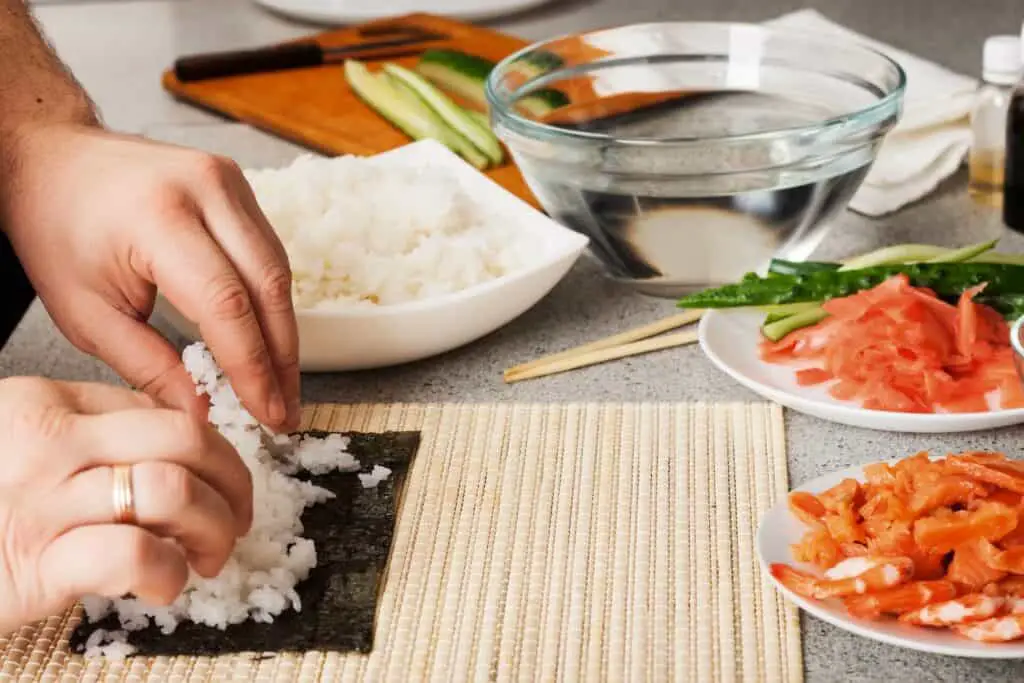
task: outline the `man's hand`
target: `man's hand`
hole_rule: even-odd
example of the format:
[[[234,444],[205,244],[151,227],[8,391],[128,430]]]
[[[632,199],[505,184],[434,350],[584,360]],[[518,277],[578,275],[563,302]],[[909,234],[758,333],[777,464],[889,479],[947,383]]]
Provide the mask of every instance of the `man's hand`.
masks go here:
[[[0,188],[0,220],[41,299],[60,329],[78,348],[105,361],[127,381],[168,404],[192,410],[201,404],[174,348],[148,324],[157,289],[184,315],[195,322],[246,408],[260,421],[277,430],[295,429],[299,416],[298,332],[291,296],[291,276],[286,254],[239,169],[231,160],[107,132],[94,125],[61,122],[22,125],[4,140],[5,170]]]

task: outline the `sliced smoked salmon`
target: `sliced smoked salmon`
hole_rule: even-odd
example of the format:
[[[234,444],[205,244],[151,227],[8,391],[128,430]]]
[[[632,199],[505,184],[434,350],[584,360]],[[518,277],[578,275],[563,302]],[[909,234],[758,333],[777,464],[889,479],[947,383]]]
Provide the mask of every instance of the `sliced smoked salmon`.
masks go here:
[[[876,287],[821,304],[828,316],[817,325],[792,332],[779,341],[761,340],[760,354],[765,363],[810,365],[796,370],[796,382],[802,386],[830,383],[829,394],[840,401],[858,401],[865,409],[914,413],[953,412],[984,412],[991,409],[989,397],[998,391],[1000,404],[1004,408],[1024,406],[1024,390],[1014,368],[1007,324],[995,310],[974,301],[985,285],[965,290],[955,307],[939,299],[931,290],[912,287],[906,275],[895,275]]]

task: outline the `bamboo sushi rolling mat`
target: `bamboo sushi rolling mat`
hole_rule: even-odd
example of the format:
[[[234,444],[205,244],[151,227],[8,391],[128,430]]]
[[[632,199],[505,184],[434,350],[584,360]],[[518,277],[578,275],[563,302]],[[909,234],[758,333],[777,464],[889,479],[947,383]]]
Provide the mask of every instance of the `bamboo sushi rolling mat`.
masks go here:
[[[782,412],[778,405],[745,404],[411,405],[316,406],[306,412],[306,428],[345,431],[422,430],[422,445],[407,479],[377,618],[372,654],[280,654],[261,661],[245,654],[216,657],[141,657],[108,666],[67,653],[68,638],[80,616],[78,609],[0,641],[0,680],[156,680],[524,681],[802,681],[803,673],[798,614],[761,578],[754,546],[759,515],[787,494],[787,473]]]

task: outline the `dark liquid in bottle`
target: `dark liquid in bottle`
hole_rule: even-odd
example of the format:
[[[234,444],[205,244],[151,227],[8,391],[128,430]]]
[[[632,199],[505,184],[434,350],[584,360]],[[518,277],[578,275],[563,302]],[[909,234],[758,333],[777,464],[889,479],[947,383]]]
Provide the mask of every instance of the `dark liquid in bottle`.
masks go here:
[[[1003,211],[1004,224],[1013,230],[1024,233],[1024,83],[1020,83],[1016,88],[1011,98],[1008,109]]]

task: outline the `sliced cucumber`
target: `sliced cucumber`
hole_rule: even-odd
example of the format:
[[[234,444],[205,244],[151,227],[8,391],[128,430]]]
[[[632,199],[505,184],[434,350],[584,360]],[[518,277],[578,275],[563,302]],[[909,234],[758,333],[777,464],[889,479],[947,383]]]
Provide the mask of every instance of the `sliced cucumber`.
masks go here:
[[[905,244],[887,247],[852,258],[843,263],[843,270],[854,270],[884,265],[899,264],[930,261],[942,257],[951,250],[933,245],[913,244]]]
[[[489,116],[485,113],[473,110],[465,110],[468,115],[480,126],[486,130],[491,131],[491,124]]]
[[[1005,264],[1010,265],[1024,265],[1024,254],[1016,253],[1007,253],[990,251],[966,260],[973,263]]]
[[[570,100],[562,91],[554,89],[544,89],[533,93],[517,102],[517,106],[532,115],[538,117],[543,117],[560,108],[570,104]]]
[[[537,50],[521,56],[516,62],[517,69],[535,76],[543,75],[560,68],[565,65],[564,59],[558,55],[548,51],[541,50]]]
[[[808,302],[804,303],[781,304],[758,307],[758,310],[777,320],[790,315],[812,309],[818,306],[818,303]]]
[[[447,126],[441,118],[414,93],[386,74],[372,74],[364,64],[355,60],[347,60],[344,65],[345,78],[354,92],[368,105],[403,132],[415,140],[434,139],[450,148],[478,168],[485,168],[490,163],[486,156]]]
[[[434,65],[441,67],[448,71],[459,73],[481,84],[486,80],[496,63],[488,59],[453,49],[430,49],[422,52],[417,69],[421,66]]]
[[[486,80],[496,64],[489,60],[455,50],[433,49],[424,52],[415,68],[416,71],[441,88],[481,106],[487,106],[485,91]],[[564,92],[554,89],[545,89],[530,94],[516,102],[516,106],[532,116],[541,117],[571,102]],[[536,66],[532,66],[527,62],[523,63],[531,71],[523,76],[529,78],[538,73]]]
[[[464,109],[465,113],[479,126],[484,130],[493,135],[490,118],[488,114],[470,109]],[[504,147],[502,147],[502,156],[504,161]]]
[[[477,148],[494,164],[500,164],[504,159],[504,152],[497,138],[488,127],[482,127],[471,115],[423,77],[396,64],[388,63],[382,68],[392,77],[400,81],[421,99],[451,128],[466,139]]]
[[[433,138],[443,141],[448,135],[444,127],[436,125],[440,122],[431,112],[422,106],[407,106],[402,97],[392,86],[389,81],[370,72],[364,64],[355,60],[347,60],[344,65],[344,73],[347,81],[352,89],[364,102],[405,133],[414,139]]]
[[[479,105],[486,106],[485,85],[488,76],[496,63],[482,58],[455,50],[433,49],[424,52],[415,68],[416,71],[444,89]]]
[[[772,259],[769,265],[768,273],[780,275],[798,275],[813,272],[837,270],[841,268],[841,264],[828,262],[806,261],[791,261],[780,259]]]
[[[765,337],[772,341],[779,341],[787,335],[797,330],[814,325],[828,317],[828,313],[820,307],[815,308],[778,319],[770,321],[761,328]]]
[[[401,81],[386,72],[383,76],[410,107],[417,106],[424,108],[434,118],[437,123],[445,132],[444,144],[461,156],[475,167],[482,170],[490,167],[490,159],[459,133],[447,125],[441,117],[432,109],[410,88]]]
[[[989,241],[954,250],[928,245],[897,245],[881,249],[847,261],[838,270],[845,271],[856,270],[883,265],[905,264],[918,262],[941,263],[953,263],[966,262],[990,251],[998,241]],[[769,311],[762,329],[764,336],[773,341],[778,341],[793,331],[814,325],[829,317],[820,304],[811,304],[809,308],[791,310],[789,315],[785,315],[786,311]],[[808,304],[797,304],[793,306],[808,306]]]
[[[972,245],[956,250],[950,250],[947,254],[930,260],[930,262],[936,263],[955,262],[965,262],[978,257],[992,250],[996,245],[998,240],[991,241]]]

